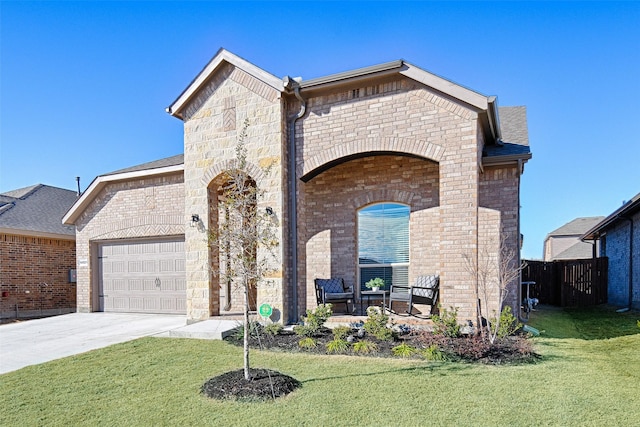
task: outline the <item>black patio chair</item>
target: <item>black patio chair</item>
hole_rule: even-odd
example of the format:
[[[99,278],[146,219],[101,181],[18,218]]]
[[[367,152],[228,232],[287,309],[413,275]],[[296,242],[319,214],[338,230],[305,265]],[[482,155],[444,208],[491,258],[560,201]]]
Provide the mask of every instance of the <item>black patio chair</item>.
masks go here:
[[[355,296],[353,287],[346,286],[342,278],[321,279],[317,278],[314,280],[317,302],[318,305],[332,303],[330,304],[340,303],[344,303],[347,311],[352,314],[355,309]],[[351,302],[351,311],[349,312],[348,302]]]
[[[388,306],[389,311],[392,311],[392,302],[402,302],[407,303],[407,309],[406,313],[410,315],[412,314],[414,304],[424,304],[430,306],[429,317],[433,314],[433,307],[437,305],[439,293],[439,275],[430,275],[426,276],[419,276],[414,285],[410,286],[391,285]]]

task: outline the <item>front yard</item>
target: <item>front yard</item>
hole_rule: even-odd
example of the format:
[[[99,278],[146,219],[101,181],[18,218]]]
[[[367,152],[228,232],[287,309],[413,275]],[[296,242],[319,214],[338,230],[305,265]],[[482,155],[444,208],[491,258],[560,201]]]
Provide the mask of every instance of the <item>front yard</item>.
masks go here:
[[[640,329],[636,324],[639,313],[619,314],[609,308],[564,311],[548,308],[534,313],[530,324],[544,332],[535,341],[536,351],[543,356],[538,363],[512,366],[494,366],[460,363],[258,351],[252,351],[252,366],[276,370],[302,381],[302,387],[290,395],[274,402],[258,403],[221,402],[208,399],[198,393],[207,378],[242,367],[242,349],[224,342],[165,338],[145,338],[1,375],[0,424],[10,426],[35,425],[261,425],[265,426],[306,425],[554,425],[629,425],[640,418]]]

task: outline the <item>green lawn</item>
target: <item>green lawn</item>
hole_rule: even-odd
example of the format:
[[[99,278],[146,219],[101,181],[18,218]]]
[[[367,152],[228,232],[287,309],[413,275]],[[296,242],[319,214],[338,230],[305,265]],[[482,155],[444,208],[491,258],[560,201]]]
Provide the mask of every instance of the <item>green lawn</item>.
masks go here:
[[[530,324],[544,332],[535,340],[537,351],[544,357],[539,363],[520,366],[490,366],[338,356],[320,356],[253,351],[253,366],[271,368],[295,377],[303,383],[303,388],[276,402],[246,403],[212,401],[199,394],[199,388],[207,378],[242,366],[241,349],[219,341],[158,338],[146,338],[1,375],[0,426],[64,425],[145,426],[173,425],[286,426],[381,425],[410,426],[431,424],[464,426],[533,425],[640,425],[640,330],[637,326],[638,313],[617,314],[611,309],[569,310],[547,308],[533,313]]]

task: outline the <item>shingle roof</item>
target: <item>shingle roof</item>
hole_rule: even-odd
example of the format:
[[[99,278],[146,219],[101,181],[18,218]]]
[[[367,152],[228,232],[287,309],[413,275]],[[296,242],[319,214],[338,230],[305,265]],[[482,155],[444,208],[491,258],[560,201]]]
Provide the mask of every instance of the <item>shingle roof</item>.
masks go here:
[[[583,240],[589,240],[598,239],[603,232],[616,223],[624,218],[634,214],[636,212],[640,211],[640,193],[638,193],[629,201],[625,203],[619,208],[600,222],[593,225],[593,227],[585,231],[581,238]]]
[[[589,243],[582,242],[578,242],[553,257],[554,260],[569,259],[587,259],[592,258],[593,254],[593,245]]]
[[[567,223],[555,230],[549,233],[546,237],[553,236],[580,236],[588,230],[600,222],[605,216],[598,216],[596,217],[583,217],[577,218]]]
[[[7,192],[0,194],[0,229],[13,230],[22,234],[31,232],[35,234],[42,233],[75,237],[75,230],[73,226],[62,225],[62,219],[66,212],[77,200],[77,193],[73,191],[41,184]]]
[[[528,136],[528,132],[526,114],[526,107],[522,106],[517,106],[513,107],[499,107],[500,127],[502,145],[485,145],[483,152],[483,157],[491,161],[495,162],[501,159],[507,159],[511,160],[520,158],[527,159],[531,157]]]
[[[145,163],[122,169],[104,174],[105,175],[112,175],[122,173],[132,172],[144,170],[148,170],[170,166],[179,165],[184,163],[184,155],[182,154],[177,155],[161,159]]]

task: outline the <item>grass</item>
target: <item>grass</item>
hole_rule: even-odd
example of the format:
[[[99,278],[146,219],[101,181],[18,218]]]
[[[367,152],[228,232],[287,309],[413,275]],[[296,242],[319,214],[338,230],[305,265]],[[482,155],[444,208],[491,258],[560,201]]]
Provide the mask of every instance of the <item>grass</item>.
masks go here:
[[[217,402],[201,396],[198,391],[207,378],[241,367],[243,350],[220,341],[156,338],[146,338],[0,375],[0,424],[8,426],[103,425],[115,426],[182,425],[261,425],[266,426],[369,425],[392,424],[397,426],[426,424],[467,426],[532,425],[628,425],[640,419],[640,330],[637,326],[638,313],[619,314],[608,308],[585,310],[564,310],[546,308],[533,313],[530,324],[544,332],[536,341],[536,348],[543,357],[540,363],[515,366],[488,366],[442,362],[280,353],[255,351],[251,353],[253,366],[273,369],[292,376],[304,383],[302,388],[281,400],[265,403]]]

